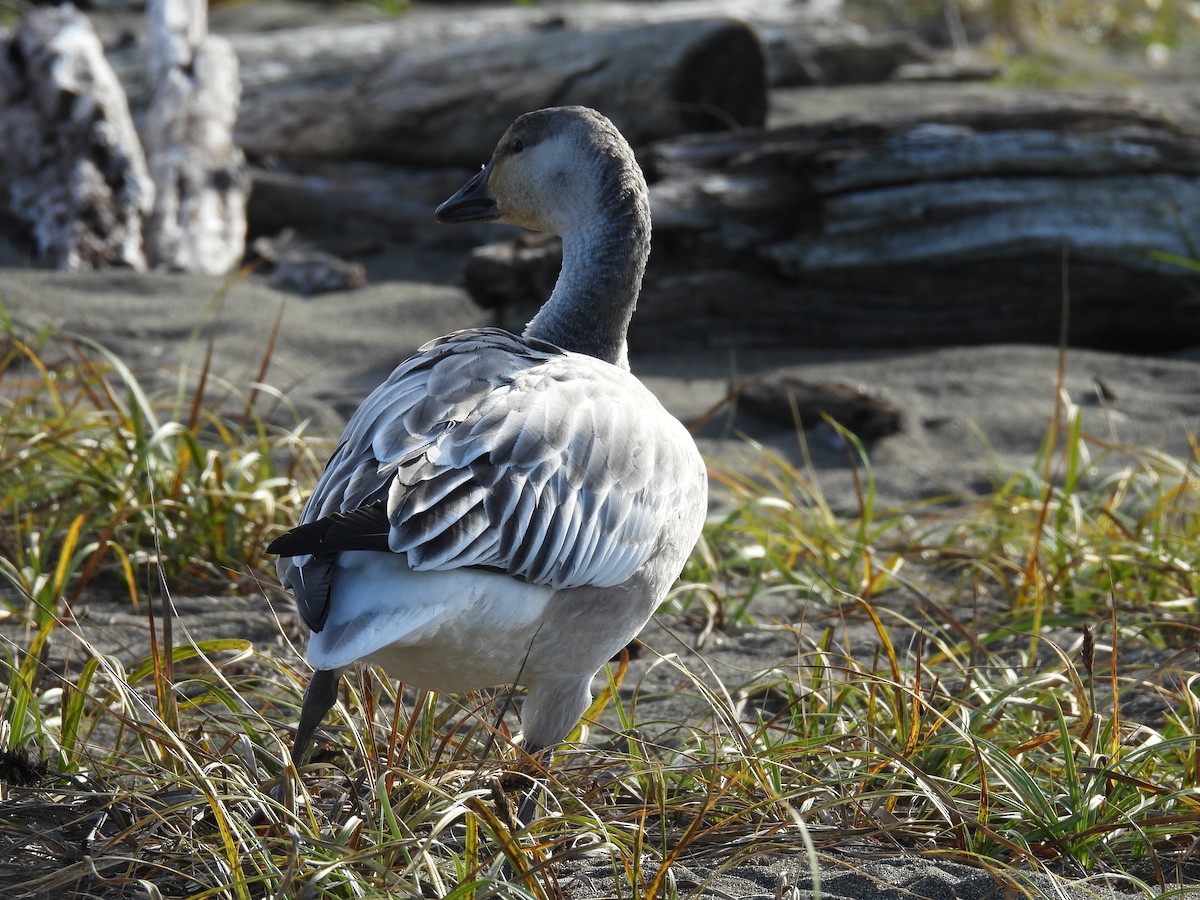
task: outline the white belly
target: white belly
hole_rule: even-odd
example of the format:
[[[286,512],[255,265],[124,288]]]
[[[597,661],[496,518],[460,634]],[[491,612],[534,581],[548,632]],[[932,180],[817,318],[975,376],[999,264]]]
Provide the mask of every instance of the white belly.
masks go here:
[[[414,573],[398,554],[357,551],[341,553],[333,578],[330,615],[322,631],[309,637],[307,660],[318,669],[341,668],[363,658],[380,664],[394,677],[413,687],[444,691],[465,691],[518,681],[519,670],[554,592],[550,587],[523,583],[505,575],[469,569]]]

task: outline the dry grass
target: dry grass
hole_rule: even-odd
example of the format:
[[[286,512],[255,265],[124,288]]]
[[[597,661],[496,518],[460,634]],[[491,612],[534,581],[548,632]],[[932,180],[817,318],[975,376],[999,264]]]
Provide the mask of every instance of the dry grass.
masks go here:
[[[302,774],[281,767],[306,674],[297,654],[269,655],[242,639],[196,640],[171,612],[172,592],[267,590],[262,541],[294,516],[315,457],[299,427],[268,424],[269,389],[244,398],[199,365],[189,394],[156,395],[110,353],[64,334],[29,335],[9,321],[0,363],[0,502],[4,531],[0,586],[6,627],[2,647],[0,881],[39,896],[324,897],[400,895],[553,897],[579,868],[605,873],[619,897],[696,896],[705,886],[680,882],[682,868],[701,866],[711,877],[746,858],[780,850],[817,856],[838,847],[931,852],[985,862],[1031,897],[1024,871],[1119,872],[1153,892],[1193,867],[1200,808],[1200,703],[1195,672],[1200,534],[1196,463],[1092,439],[1065,396],[1040,454],[1024,472],[1000,473],[990,494],[935,505],[877,510],[864,450],[858,514],[834,514],[812,473],[765,454],[756,474],[718,476],[736,512],[712,523],[662,618],[695,644],[716,630],[758,633],[764,603],[809,611],[772,627],[787,648],[777,662],[735,683],[694,656],[621,661],[589,714],[590,736],[577,735],[538,782],[546,814],[524,828],[513,820],[511,783],[524,765],[509,752],[489,754],[498,703],[491,697],[403,696],[371,670],[351,679],[324,733],[328,741]],[[151,618],[154,641],[142,659],[120,661],[71,615],[85,594],[116,594]],[[854,641],[820,622],[854,625]],[[65,646],[82,662],[55,664]]]

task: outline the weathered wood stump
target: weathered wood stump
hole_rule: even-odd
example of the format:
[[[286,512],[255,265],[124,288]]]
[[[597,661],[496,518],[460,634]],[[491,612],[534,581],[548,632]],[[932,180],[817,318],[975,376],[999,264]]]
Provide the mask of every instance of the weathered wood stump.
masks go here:
[[[29,231],[39,253],[59,269],[72,270],[121,264],[142,270],[146,264],[142,245],[143,223],[152,206],[154,191],[122,87],[104,57],[103,49],[87,18],[67,5],[33,10],[24,17],[0,52],[0,181],[7,184],[12,213]]]
[[[1188,301],[1200,287],[1195,275],[1163,261],[1160,254],[1191,255],[1200,238],[1200,138],[1181,129],[1157,110],[1122,98],[1051,94],[1038,97],[998,93],[995,102],[934,109],[881,121],[848,120],[815,126],[689,138],[658,144],[650,156],[655,237],[646,284],[631,335],[631,344],[879,346],[1058,341],[1064,296],[1070,307],[1070,341],[1076,345],[1128,350],[1164,350],[1200,341],[1200,304]],[[533,297],[497,298],[485,298],[510,326],[526,320]],[[541,283],[530,271],[530,254],[512,254],[522,285]],[[492,249],[479,255],[493,285],[501,283],[494,269],[505,253]],[[541,264],[553,270],[558,258],[550,251]]]
[[[151,92],[141,131],[149,170],[156,188],[154,208],[146,232],[146,249],[150,264],[157,268],[222,275],[238,264],[245,250],[247,196],[250,184],[243,155],[233,142],[233,128],[239,104],[238,61],[228,41],[207,34],[207,0],[151,0],[148,8],[149,36],[146,75]]]

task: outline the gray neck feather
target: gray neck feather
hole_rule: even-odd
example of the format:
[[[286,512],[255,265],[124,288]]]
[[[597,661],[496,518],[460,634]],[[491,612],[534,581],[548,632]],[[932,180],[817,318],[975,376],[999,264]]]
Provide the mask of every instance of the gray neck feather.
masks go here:
[[[525,336],[544,340],[570,351],[587,354],[628,370],[627,330],[636,305],[650,248],[650,214],[644,184],[638,171],[632,183],[612,184],[603,194],[609,201],[591,227],[563,235],[563,265],[555,287],[549,299],[525,329]]]

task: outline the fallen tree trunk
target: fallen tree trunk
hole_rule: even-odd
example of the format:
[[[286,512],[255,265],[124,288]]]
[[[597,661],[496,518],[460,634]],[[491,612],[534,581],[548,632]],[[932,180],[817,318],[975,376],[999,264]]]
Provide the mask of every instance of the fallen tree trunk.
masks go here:
[[[1200,304],[1184,302],[1200,288],[1196,275],[1163,259],[1165,254],[1189,257],[1200,238],[1200,141],[1152,108],[1112,97],[998,95],[995,103],[943,109],[884,121],[852,120],[772,131],[688,138],[657,145],[649,162],[661,179],[652,188],[654,251],[630,343],[836,346],[1058,341],[1064,295],[1069,302],[1072,344],[1124,350],[1161,350],[1200,342]],[[480,295],[480,300],[501,307],[506,322],[524,321],[532,299]],[[494,290],[504,255],[493,248],[480,256]],[[524,282],[532,285],[529,251],[511,254]],[[558,261],[552,252],[541,264],[553,270]]]
[[[550,105],[577,103],[602,108],[635,144],[690,132],[761,124],[765,116],[766,95],[761,48],[746,25],[727,19],[704,19],[627,29],[591,32],[540,34],[408,53],[383,68],[330,80],[304,81],[281,71],[279,80],[246,87],[236,133],[239,144],[250,153],[345,158],[379,158],[418,164],[473,165],[486,160],[497,138],[521,112]]]
[[[246,203],[249,181],[242,152],[234,145],[232,135],[239,95],[237,59],[227,40],[207,34],[205,0],[151,0],[148,6],[149,36],[147,79],[153,90],[141,131],[149,171],[156,188],[154,208],[145,233],[148,262],[156,268],[219,275],[229,271],[240,262],[245,249]]]
[[[655,4],[597,3],[567,5],[548,10],[515,6],[465,11],[415,10],[394,21],[228,35],[240,61],[243,96],[236,139],[249,153],[337,157],[378,157],[402,162],[476,164],[515,113],[551,103],[588,102],[610,115],[636,143],[691,131],[762,123],[765,98],[764,78],[773,85],[866,82],[890,76],[905,66],[930,62],[929,51],[907,35],[878,35],[819,8],[776,0],[688,0]],[[139,48],[114,51],[113,60],[136,107],[143,101]],[[444,157],[431,146],[446,133],[455,144],[452,157]],[[762,49],[751,47],[750,34]]]
[[[549,9],[519,6],[443,11],[417,8],[390,22],[301,28],[245,35],[230,35],[242,65],[247,89],[279,82],[281,75],[311,81],[369,72],[405,54],[455,45],[478,45],[503,37],[588,32],[709,18],[735,18],[751,26],[765,49],[769,82],[772,86],[866,81],[886,76],[900,66],[929,60],[929,51],[908,34],[875,34],[845,19],[836,9],[781,0],[686,0],[668,3],[595,2],[559,5]]]
[[[74,270],[113,265],[146,268],[142,244],[143,223],[155,194],[123,91],[87,18],[70,6],[38,8],[25,15],[7,42],[0,42],[0,183],[6,184],[13,216],[30,232],[39,253],[59,269]]]

